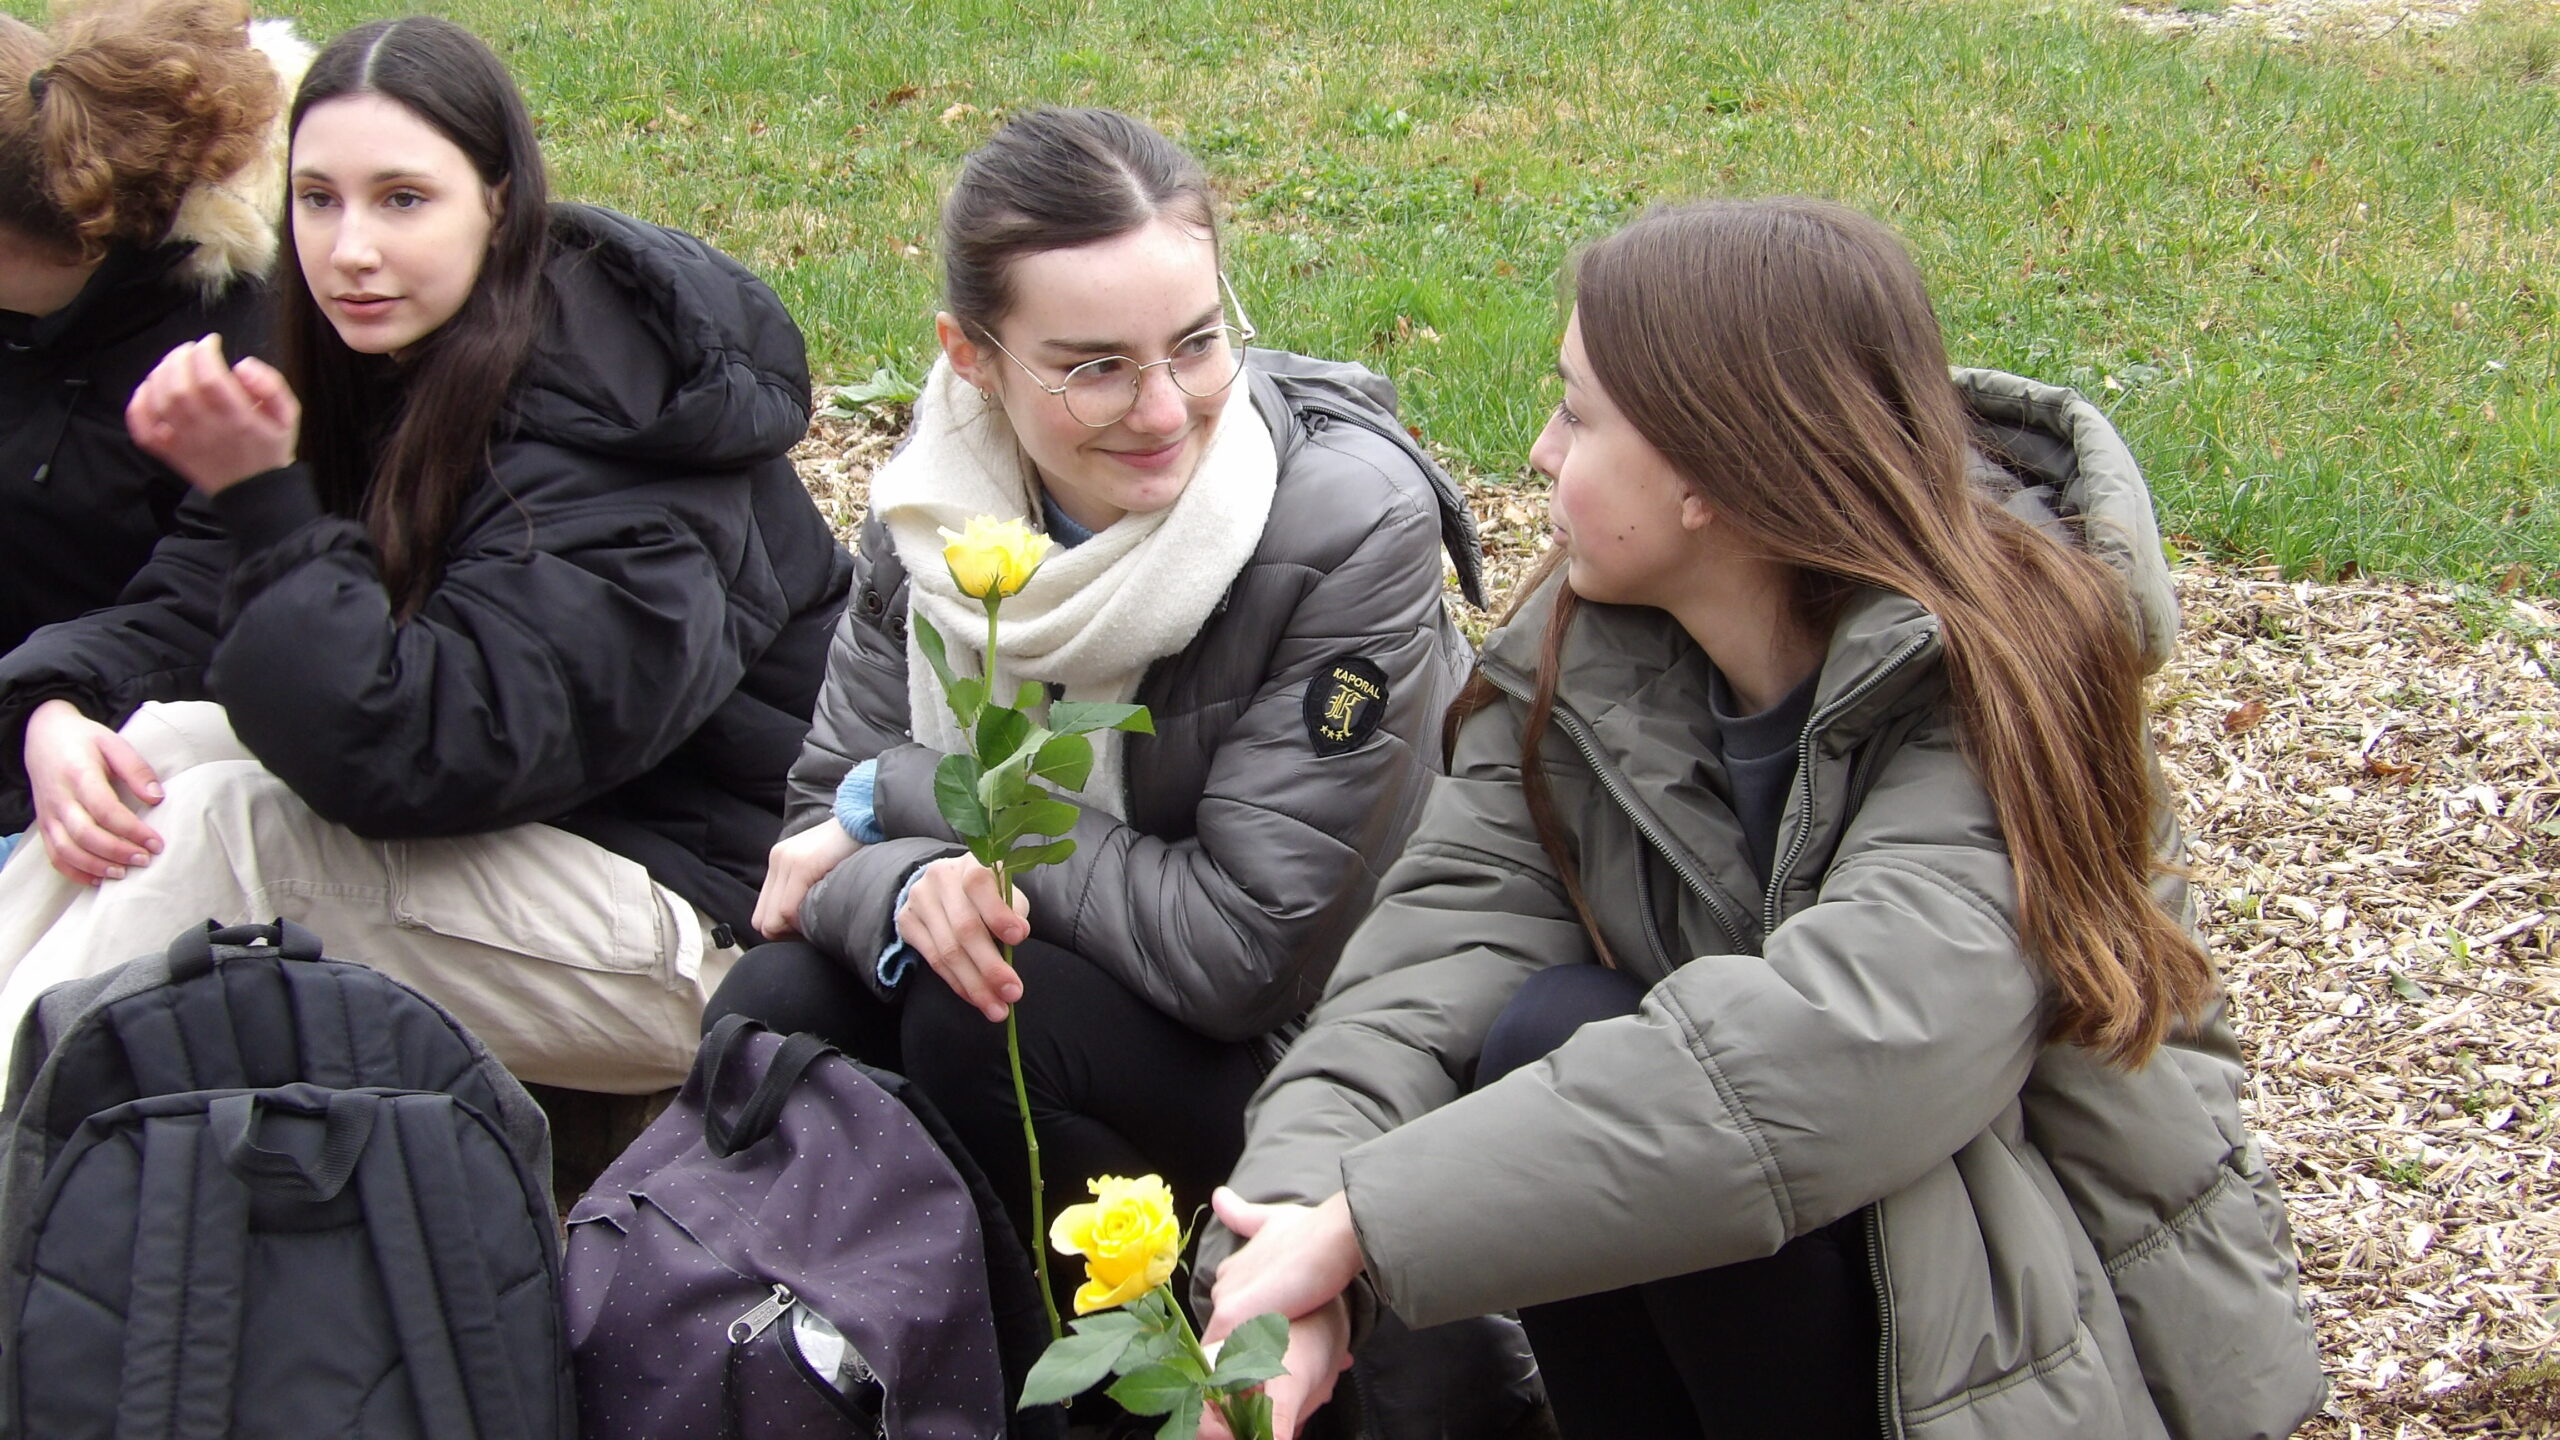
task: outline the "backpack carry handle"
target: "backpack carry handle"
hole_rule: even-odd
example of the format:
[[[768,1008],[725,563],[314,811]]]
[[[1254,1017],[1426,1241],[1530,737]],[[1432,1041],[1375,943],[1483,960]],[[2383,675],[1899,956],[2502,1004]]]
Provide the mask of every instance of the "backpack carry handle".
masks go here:
[[[734,1118],[723,1116],[712,1099],[719,1078],[744,1050],[751,1034],[765,1028],[748,1017],[732,1014],[719,1021],[706,1044],[709,1051],[703,1090],[705,1144],[714,1156],[724,1159],[761,1141],[771,1134],[792,1086],[820,1056],[833,1048],[814,1034],[803,1032],[786,1038],[766,1074]]]
[[[322,958],[322,946],[316,935],[297,924],[280,918],[268,924],[244,924],[225,927],[212,918],[188,929],[175,938],[165,954],[171,981],[185,980],[210,972],[227,951],[255,947],[268,949],[286,959],[316,961]]]
[[[379,1097],[355,1091],[333,1091],[306,1084],[224,1096],[207,1107],[209,1130],[227,1168],[253,1190],[323,1203],[336,1197],[347,1184],[374,1130]],[[257,1145],[258,1121],[269,1102],[303,1114],[326,1114],[323,1142],[317,1161],[307,1164],[297,1155]]]

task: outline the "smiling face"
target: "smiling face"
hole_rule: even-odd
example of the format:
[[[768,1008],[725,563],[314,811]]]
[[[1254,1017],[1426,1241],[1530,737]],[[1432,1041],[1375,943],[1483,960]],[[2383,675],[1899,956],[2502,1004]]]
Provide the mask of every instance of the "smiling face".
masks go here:
[[[1674,608],[1698,585],[1699,535],[1711,518],[1706,502],[1600,390],[1584,351],[1578,314],[1568,323],[1557,368],[1564,380],[1564,398],[1532,446],[1531,466],[1550,480],[1550,523],[1567,552],[1567,582],[1579,597],[1597,602]]]
[[[292,138],[292,239],[312,298],[350,349],[369,354],[396,354],[440,328],[460,310],[476,284],[500,203],[459,147],[403,105],[380,94],[358,93],[325,101],[308,110]]]
[[[962,380],[995,396],[1052,500],[1077,524],[1099,531],[1126,514],[1158,512],[1174,503],[1189,482],[1214,435],[1228,395],[1194,397],[1175,385],[1165,365],[1146,369],[1136,404],[1111,426],[1089,429],[1042,385],[1060,385],[1071,366],[1114,354],[1145,362],[1168,358],[1182,341],[1224,320],[1215,249],[1203,231],[1160,217],[1129,233],[1092,244],[1029,254],[1012,262],[1005,280],[1015,303],[994,328],[995,338],[1021,362],[969,339],[957,321],[945,314],[937,324],[942,343]]]

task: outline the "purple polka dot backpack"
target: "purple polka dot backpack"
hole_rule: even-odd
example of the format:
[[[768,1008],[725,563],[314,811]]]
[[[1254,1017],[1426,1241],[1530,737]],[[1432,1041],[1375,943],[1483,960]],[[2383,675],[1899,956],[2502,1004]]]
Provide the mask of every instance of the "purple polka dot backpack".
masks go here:
[[[1011,1415],[1009,1401],[1045,1333],[1032,1333],[1029,1345],[1000,1346],[981,1219],[996,1202],[966,1158],[937,1139],[941,1121],[898,1077],[857,1064],[808,1034],[783,1038],[735,1015],[713,1029],[677,1099],[570,1211],[565,1296],[582,1434],[592,1440],[699,1437],[745,1440],[848,1436],[951,1440],[1058,1435],[1063,1423],[1054,1412]],[[1028,1264],[999,1247],[1024,1273],[1001,1273],[1010,1333],[1039,1320]]]

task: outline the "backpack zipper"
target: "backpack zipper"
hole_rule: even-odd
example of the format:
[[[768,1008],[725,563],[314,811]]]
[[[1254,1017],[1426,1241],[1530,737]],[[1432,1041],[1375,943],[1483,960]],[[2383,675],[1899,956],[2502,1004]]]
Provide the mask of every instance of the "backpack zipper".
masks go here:
[[[777,1283],[772,1286],[772,1294],[726,1328],[731,1344],[741,1346],[752,1342],[761,1335],[783,1314],[796,1303],[796,1297],[787,1286]]]

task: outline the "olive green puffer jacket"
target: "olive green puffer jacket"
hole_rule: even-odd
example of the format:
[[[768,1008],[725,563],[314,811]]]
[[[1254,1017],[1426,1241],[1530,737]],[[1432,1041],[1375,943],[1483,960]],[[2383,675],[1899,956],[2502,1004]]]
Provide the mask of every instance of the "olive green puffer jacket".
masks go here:
[[[1905,598],[1871,590],[1851,604],[1833,634],[1768,886],[1758,885],[1718,786],[1705,656],[1665,614],[1586,604],[1575,621],[1543,760],[1598,923],[1617,961],[1653,986],[1638,1015],[1588,1026],[1548,1058],[1468,1094],[1482,1037],[1527,976],[1545,966],[1593,963],[1593,950],[1534,835],[1517,774],[1521,728],[1551,593],[1536,597],[1488,647],[1483,672],[1512,698],[1472,718],[1379,905],[1346,948],[1325,1001],[1256,1100],[1235,1187],[1251,1199],[1313,1201],[1346,1190],[1376,1298],[1416,1327],[1768,1255],[1792,1238],[1863,1210],[1883,1327],[1882,1408],[1894,1436],[2021,1440],[2282,1436],[2318,1406],[2325,1391],[2280,1198],[2237,1109],[2243,1066],[2219,1007],[2130,1074],[2045,1041],[2049,988],[2017,937],[2015,883],[1995,814],[1961,753],[1946,699],[1938,621]],[[2130,455],[2099,412],[2072,393],[1989,372],[1957,372],[1991,445],[2004,452],[2130,581],[2146,654],[2164,659],[2176,617],[2147,495]],[[2188,914],[2182,881],[2168,878],[2162,903]],[[1213,1228],[1205,1272],[1235,1243]]]

